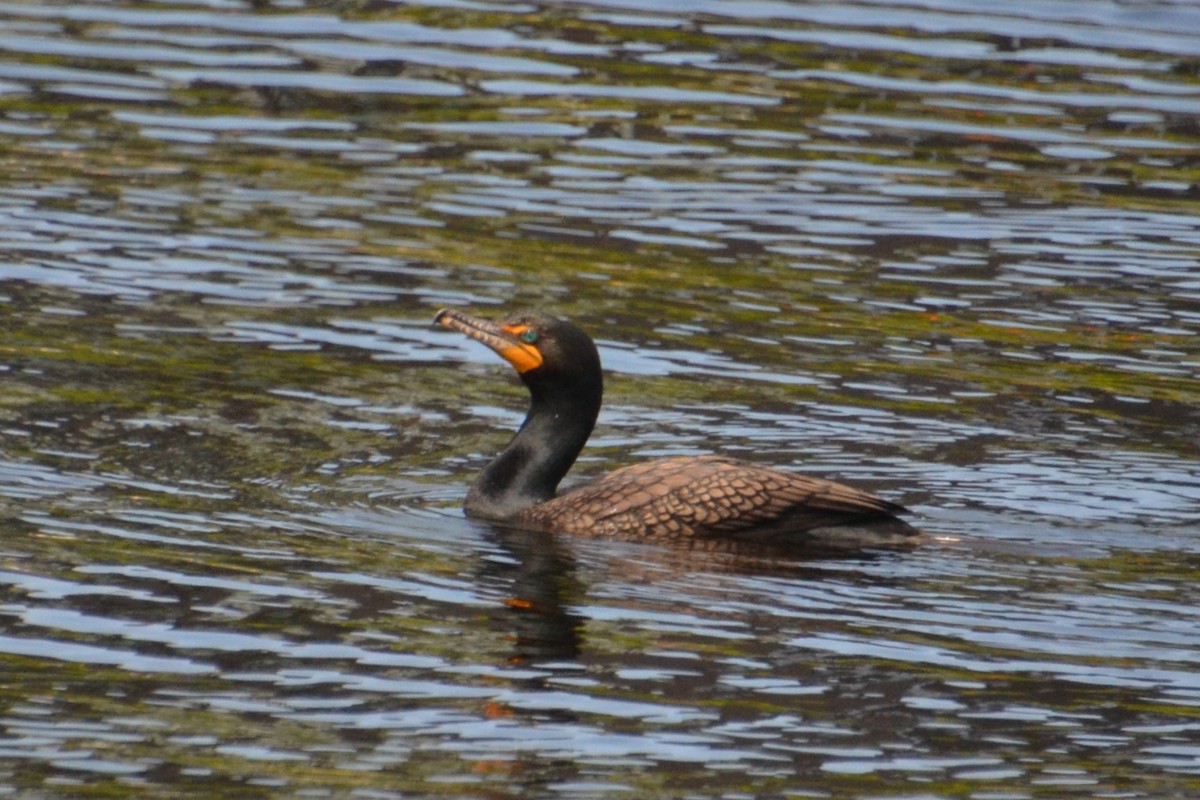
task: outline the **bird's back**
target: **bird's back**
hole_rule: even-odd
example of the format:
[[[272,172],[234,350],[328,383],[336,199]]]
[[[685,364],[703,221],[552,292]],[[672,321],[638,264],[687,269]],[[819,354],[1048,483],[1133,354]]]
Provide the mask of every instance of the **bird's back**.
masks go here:
[[[816,538],[827,539],[837,528],[872,527],[888,528],[891,535],[905,539],[917,531],[894,516],[906,510],[902,506],[835,482],[790,473],[737,460],[706,456],[661,459],[619,469],[520,512],[514,520],[522,525],[552,531],[616,539],[660,541],[721,537],[775,545],[797,545]]]

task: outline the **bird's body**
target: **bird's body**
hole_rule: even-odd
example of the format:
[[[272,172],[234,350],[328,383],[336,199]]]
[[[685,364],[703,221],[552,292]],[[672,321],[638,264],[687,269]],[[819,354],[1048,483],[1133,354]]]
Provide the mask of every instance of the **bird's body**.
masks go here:
[[[855,522],[894,520],[893,515],[904,511],[903,507],[841,484],[717,456],[685,456],[650,461],[613,471],[517,513],[513,519],[537,528],[610,538],[652,538],[660,540],[682,540],[692,538],[730,537],[767,544],[782,538],[829,538],[828,528]]]
[[[572,323],[536,314],[522,315],[498,324],[452,310],[442,310],[435,321],[485,343],[514,366],[532,394],[531,409],[514,439],[482,472],[469,491],[465,507],[468,515],[525,528],[625,540],[669,541],[726,539],[776,546],[889,544],[910,539],[918,532],[897,517],[904,507],[839,483],[718,456],[687,456],[654,460],[619,469],[559,494],[556,489],[592,432],[602,397],[602,375],[598,353],[590,338]]]

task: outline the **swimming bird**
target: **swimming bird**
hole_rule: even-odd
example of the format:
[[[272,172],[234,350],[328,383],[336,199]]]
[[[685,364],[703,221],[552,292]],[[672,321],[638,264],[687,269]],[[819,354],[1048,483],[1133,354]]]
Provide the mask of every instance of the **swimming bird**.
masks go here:
[[[887,545],[915,541],[917,530],[898,518],[905,507],[843,484],[714,455],[672,457],[626,466],[560,493],[558,487],[591,435],[601,406],[603,383],[600,356],[592,339],[574,323],[538,312],[521,313],[496,323],[452,308],[438,311],[434,323],[462,333],[492,349],[515,369],[531,395],[531,406],[516,436],[481,472],[468,490],[464,508],[467,516],[524,528],[615,539],[654,541],[723,539],[782,547]]]

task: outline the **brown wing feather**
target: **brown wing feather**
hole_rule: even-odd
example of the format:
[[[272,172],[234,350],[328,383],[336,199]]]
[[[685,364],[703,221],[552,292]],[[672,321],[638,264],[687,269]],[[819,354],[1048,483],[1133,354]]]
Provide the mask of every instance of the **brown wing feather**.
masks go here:
[[[841,484],[767,468],[740,461],[711,456],[664,459],[620,469],[522,512],[518,518],[525,524],[564,532],[616,538],[680,538],[718,535],[759,539],[766,530],[773,534],[799,533],[817,527],[889,518],[904,511],[903,507]]]

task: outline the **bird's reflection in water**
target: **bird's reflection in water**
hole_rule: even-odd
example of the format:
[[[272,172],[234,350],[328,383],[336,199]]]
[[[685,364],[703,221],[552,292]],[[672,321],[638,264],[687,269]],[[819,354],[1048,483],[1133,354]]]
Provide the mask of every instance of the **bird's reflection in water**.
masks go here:
[[[695,589],[702,592],[700,576],[748,576],[801,581],[818,581],[833,577],[844,581],[853,570],[853,564],[898,557],[913,546],[911,536],[904,544],[893,547],[782,548],[764,544],[718,538],[689,540],[668,545],[614,542],[490,524],[494,540],[509,558],[484,559],[481,578],[505,584],[505,601],[497,622],[512,631],[514,665],[579,658],[585,646],[584,633],[586,618],[572,610],[587,605],[588,580],[579,574],[599,566],[606,573],[619,575],[622,582],[642,587],[695,580]]]
[[[583,588],[577,583],[575,562],[571,554],[561,547],[558,538],[549,534],[493,525],[496,542],[514,559],[510,564],[495,560],[485,561],[484,573],[507,580],[509,588],[501,615],[505,625],[513,631],[514,649],[511,661],[518,663],[573,659],[579,655],[582,643],[581,634],[584,618],[570,611],[583,596]]]

